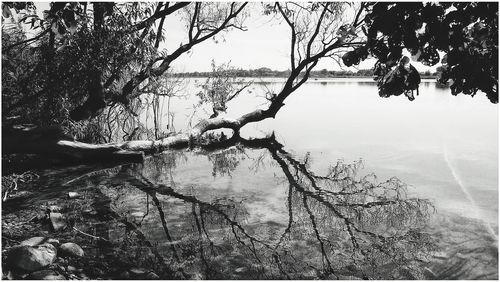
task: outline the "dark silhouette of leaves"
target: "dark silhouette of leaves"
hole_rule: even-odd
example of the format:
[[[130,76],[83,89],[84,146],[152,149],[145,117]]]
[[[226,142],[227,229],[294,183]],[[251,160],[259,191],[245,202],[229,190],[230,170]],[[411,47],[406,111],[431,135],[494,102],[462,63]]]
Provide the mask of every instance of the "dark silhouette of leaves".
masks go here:
[[[366,44],[345,54],[343,58],[344,64],[348,66],[359,63],[366,58],[366,49],[370,55],[378,60],[376,69],[383,64],[387,68],[394,67],[402,55],[401,51],[404,47],[410,52],[412,59],[432,67],[440,62],[443,64],[438,82],[445,84],[449,82],[453,96],[461,93],[474,96],[478,91],[484,92],[492,103],[498,103],[498,4],[491,2],[452,2],[440,3],[380,2],[378,3],[367,3],[367,11],[364,31],[367,38]],[[383,88],[381,96],[399,95],[401,91],[388,91]]]

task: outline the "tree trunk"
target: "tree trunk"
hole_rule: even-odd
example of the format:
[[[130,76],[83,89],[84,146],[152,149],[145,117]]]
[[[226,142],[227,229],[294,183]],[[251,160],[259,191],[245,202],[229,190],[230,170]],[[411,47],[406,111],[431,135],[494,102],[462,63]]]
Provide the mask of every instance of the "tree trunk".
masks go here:
[[[67,160],[96,161],[109,161],[142,162],[144,157],[144,153],[138,150],[134,151],[121,149],[120,144],[111,143],[95,145],[71,140],[71,138],[65,135],[60,127],[49,127],[45,128],[27,127],[16,126],[12,128],[3,129],[2,146],[2,150],[3,154],[39,154],[49,157]]]

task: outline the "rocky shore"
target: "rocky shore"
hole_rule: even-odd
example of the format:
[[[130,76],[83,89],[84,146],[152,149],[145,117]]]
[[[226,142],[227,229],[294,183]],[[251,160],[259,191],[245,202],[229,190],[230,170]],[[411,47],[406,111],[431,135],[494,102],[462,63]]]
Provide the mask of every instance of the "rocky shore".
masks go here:
[[[144,259],[136,259],[120,245],[112,243],[109,239],[91,234],[95,233],[96,227],[107,222],[112,215],[106,205],[110,201],[98,193],[98,189],[90,187],[80,192],[66,192],[58,199],[45,200],[41,199],[35,200],[32,191],[19,191],[3,204],[2,229],[2,280],[51,280],[126,279],[142,280],[159,279],[186,279],[181,273],[170,269],[167,265],[160,263],[150,254],[146,254]]]

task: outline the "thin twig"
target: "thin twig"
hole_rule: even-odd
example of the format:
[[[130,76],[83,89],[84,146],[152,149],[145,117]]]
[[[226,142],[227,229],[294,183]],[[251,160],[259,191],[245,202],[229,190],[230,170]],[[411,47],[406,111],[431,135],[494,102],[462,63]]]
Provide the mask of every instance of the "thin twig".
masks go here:
[[[73,226],[73,230],[77,231],[78,232],[83,235],[99,240],[102,240],[107,242],[111,242],[111,241],[101,237],[92,235],[84,232],[74,227]]]

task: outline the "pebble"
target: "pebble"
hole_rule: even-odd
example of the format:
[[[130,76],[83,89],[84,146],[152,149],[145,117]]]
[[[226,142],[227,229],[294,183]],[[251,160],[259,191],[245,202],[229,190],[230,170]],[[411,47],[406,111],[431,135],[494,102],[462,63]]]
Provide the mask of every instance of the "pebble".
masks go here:
[[[51,212],[50,215],[50,220],[54,231],[58,231],[65,228],[66,227],[66,223],[64,219],[64,216],[60,213]]]
[[[235,271],[236,273],[240,273],[246,271],[246,267],[238,267],[240,268],[236,268]]]
[[[202,274],[198,273],[193,274],[189,279],[192,280],[203,280],[203,278]]]
[[[90,274],[96,277],[102,277],[105,273],[102,269],[95,267],[91,269],[90,270]]]
[[[14,280],[15,278],[12,272],[12,271],[9,270],[7,273],[3,273],[2,280]]]
[[[68,194],[68,198],[72,199],[76,198],[80,196],[81,195],[76,192],[69,192]]]
[[[90,280],[90,279],[86,274],[82,273],[78,273],[77,276],[84,280]]]
[[[30,280],[65,280],[67,279],[63,276],[54,271],[50,270],[41,270],[31,273],[27,278]]]
[[[86,209],[82,211],[82,214],[86,216],[94,216],[98,214],[98,212],[92,209]]]
[[[84,256],[84,252],[82,248],[78,245],[74,243],[69,242],[60,245],[59,249],[61,253],[61,255],[65,256],[76,257],[82,257]]]
[[[147,273],[147,270],[143,268],[139,268],[136,267],[129,269],[129,271],[132,275],[137,276],[143,275]]]
[[[156,274],[153,272],[149,272],[144,278],[144,279],[149,280],[157,280],[161,278]]]
[[[140,211],[135,211],[137,212],[133,212],[132,211],[131,216],[136,217],[142,217],[146,214],[145,213]]]
[[[55,205],[52,205],[48,207],[49,212],[61,212],[62,210],[63,209],[59,206]]]
[[[119,278],[125,280],[130,278],[130,273],[127,271],[123,271],[125,272],[120,273]]]

